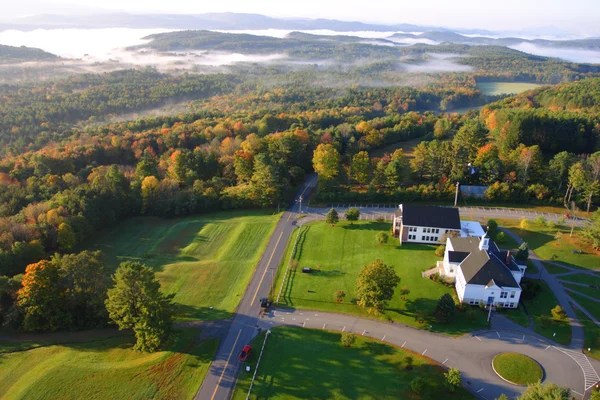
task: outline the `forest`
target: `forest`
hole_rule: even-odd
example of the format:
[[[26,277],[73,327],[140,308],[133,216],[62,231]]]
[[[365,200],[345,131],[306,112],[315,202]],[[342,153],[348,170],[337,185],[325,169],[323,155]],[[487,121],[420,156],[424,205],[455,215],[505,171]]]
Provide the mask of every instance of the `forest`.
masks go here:
[[[27,269],[46,270],[69,277],[69,265],[84,262],[64,255],[74,251],[89,237],[135,215],[173,217],[220,210],[276,207],[285,205],[308,173],[319,173],[319,186],[312,202],[353,202],[451,201],[455,183],[487,185],[485,202],[520,202],[561,205],[575,201],[580,208],[593,210],[600,199],[599,105],[600,81],[598,67],[533,56],[497,46],[439,45],[435,51],[456,54],[453,62],[474,67],[468,71],[412,73],[397,68],[397,56],[407,65],[436,61],[430,46],[392,47],[366,44],[345,36],[327,43],[312,35],[294,34],[284,40],[247,35],[233,42],[232,35],[201,32],[179,32],[152,36],[151,46],[164,51],[192,48],[214,51],[284,51],[292,57],[367,60],[345,68],[251,63],[235,64],[218,73],[195,74],[191,72],[163,73],[151,68],[126,69],[104,74],[81,74],[38,82],[0,85],[0,322],[38,331],[40,324],[28,324],[15,310],[16,292]],[[486,96],[477,89],[477,81],[512,81],[559,83],[512,96]],[[88,321],[68,318],[82,311],[74,298],[64,320],[43,330],[88,328]],[[158,116],[144,114],[169,103],[178,111]],[[456,108],[482,106],[481,111],[453,112]],[[84,254],[82,259],[97,260],[96,254]]]

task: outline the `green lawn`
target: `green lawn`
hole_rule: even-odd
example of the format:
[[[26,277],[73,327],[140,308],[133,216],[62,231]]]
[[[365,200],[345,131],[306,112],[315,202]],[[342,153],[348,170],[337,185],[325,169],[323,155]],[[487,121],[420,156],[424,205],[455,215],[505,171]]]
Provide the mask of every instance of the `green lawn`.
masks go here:
[[[446,293],[455,294],[454,288],[421,277],[421,271],[433,267],[438,259],[434,254],[435,246],[410,244],[400,246],[398,240],[391,237],[386,245],[380,246],[376,243],[375,236],[377,232],[389,232],[391,224],[387,222],[375,222],[361,221],[351,224],[345,221],[331,227],[322,221],[318,221],[304,226],[293,236],[288,245],[288,252],[283,261],[283,267],[287,266],[289,255],[297,234],[301,235],[295,259],[299,262],[297,270],[291,271],[284,283],[284,290],[279,304],[300,308],[314,309],[374,317],[353,303],[357,276],[363,266],[377,259],[394,267],[401,280],[394,297],[390,302],[383,318],[387,318],[410,325],[456,335],[486,326],[485,314],[476,307],[473,314],[457,313],[455,320],[448,324],[442,325],[428,318],[421,322],[415,321],[415,311],[421,310],[428,314],[433,310],[439,297]],[[334,299],[334,293],[339,290],[346,292],[346,297],[342,303],[337,303]],[[402,300],[398,290],[406,284],[411,292]],[[280,268],[275,287],[277,293],[281,284],[284,268]],[[301,273],[302,266],[318,269],[310,274]]]
[[[170,349],[150,354],[131,350],[134,340],[132,336],[115,338],[85,343],[49,346],[26,351],[4,354],[0,358],[0,398],[5,400],[18,399],[163,399],[192,399],[199,387],[209,367],[218,345],[217,339],[200,342],[193,341],[199,331],[195,329],[177,330],[177,335]]]
[[[530,324],[529,319],[523,308],[521,303],[517,309],[502,309],[501,314],[516,323],[524,327],[529,327]]]
[[[435,365],[426,357],[370,339],[359,336],[351,347],[343,347],[340,342],[340,333],[291,327],[280,327],[272,330],[268,338],[251,394],[250,399],[288,400],[297,399],[406,399],[411,398],[434,399],[474,399],[464,388],[458,388],[454,394],[449,394],[443,385],[444,379],[441,368]],[[251,367],[251,373],[241,371],[232,399],[245,399],[264,338],[263,333],[254,340],[253,347],[259,349],[250,356],[248,363]],[[427,381],[425,392],[420,396],[415,395],[410,388],[410,381],[417,377],[421,377]],[[406,358],[409,354],[414,359],[412,371],[406,370]]]
[[[600,303],[596,302],[592,300],[577,294],[571,293],[573,292],[568,292],[568,295],[582,307],[592,315],[596,320],[600,321]]]
[[[528,274],[534,274],[539,273],[539,269],[534,265],[532,261],[528,259],[526,263],[527,267],[526,272]]]
[[[556,227],[551,229],[530,221],[528,230],[523,230],[518,228],[519,221],[512,221],[512,230],[524,240],[540,259],[550,260],[554,256],[556,256],[556,262],[562,263],[571,267],[589,269],[600,269],[600,257],[597,252],[582,240],[579,236],[579,229],[575,229],[573,237],[569,236],[569,229],[566,227]],[[562,232],[562,237],[559,241],[555,237],[557,232]],[[573,253],[573,250],[582,250],[584,254]]]
[[[563,283],[564,286],[572,290],[600,299],[600,289],[596,288],[587,287],[573,284],[565,283]]]
[[[535,383],[543,378],[543,372],[539,364],[529,357],[518,353],[500,353],[492,361],[495,371],[502,377],[512,383],[520,385],[526,385]]]
[[[598,286],[600,287],[600,275],[578,274],[572,275],[567,275],[559,277],[560,280],[574,282],[581,283]]]
[[[543,263],[546,270],[551,274],[558,274],[562,273],[571,272],[571,270],[558,266],[554,264],[548,263]]]
[[[600,327],[591,320],[581,311],[575,307],[577,317],[582,324],[584,328],[584,353],[593,358],[600,360]]]
[[[534,328],[535,332],[555,341],[562,344],[569,344],[571,340],[571,328],[568,321],[558,321],[552,320],[546,327],[542,322],[542,316],[545,315],[551,318],[552,316],[550,310],[559,304],[558,300],[545,282],[541,281],[536,281],[541,285],[542,289],[540,293],[531,300],[527,300],[521,299],[524,303],[528,311],[534,322]]]
[[[140,261],[154,268],[165,292],[175,294],[174,300],[179,306],[177,320],[203,320],[228,318],[236,308],[242,296],[279,217],[270,213],[257,211],[238,211],[199,215],[182,219],[134,218],[127,220],[112,231],[97,237],[88,243],[87,248],[102,250],[106,256],[107,263],[114,268],[121,262],[127,260]]]
[[[476,86],[483,94],[488,95],[511,94],[517,94],[542,86],[542,85],[534,83],[522,82],[479,82]]]

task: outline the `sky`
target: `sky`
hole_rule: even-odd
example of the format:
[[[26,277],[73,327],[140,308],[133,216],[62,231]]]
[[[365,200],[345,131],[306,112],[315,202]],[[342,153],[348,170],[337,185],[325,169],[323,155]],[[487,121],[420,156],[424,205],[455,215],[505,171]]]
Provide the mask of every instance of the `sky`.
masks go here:
[[[3,20],[35,13],[88,13],[88,11],[120,11],[136,13],[177,13],[232,12],[255,13],[276,17],[291,18],[325,18],[376,23],[408,23],[459,28],[474,28],[507,31],[517,31],[540,27],[552,27],[586,36],[600,35],[600,0],[502,0],[492,1],[470,0],[381,0],[374,2],[358,0],[299,0],[294,2],[283,0],[223,0],[217,1],[199,0],[105,0],[94,2],[94,9],[88,8],[82,0],[0,0],[0,14]]]

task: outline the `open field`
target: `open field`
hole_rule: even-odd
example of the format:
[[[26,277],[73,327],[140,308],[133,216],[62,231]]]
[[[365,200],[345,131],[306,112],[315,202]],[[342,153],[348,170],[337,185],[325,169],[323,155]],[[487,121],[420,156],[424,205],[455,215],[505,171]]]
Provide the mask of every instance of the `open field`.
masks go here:
[[[529,357],[518,353],[500,353],[493,360],[493,366],[496,372],[505,379],[515,384],[522,385],[532,384],[543,378],[543,373],[542,369],[538,363]]]
[[[103,251],[108,264],[116,268],[120,262],[128,260],[143,262],[155,269],[165,293],[175,293],[174,301],[179,305],[177,320],[199,320],[228,318],[236,308],[241,298],[279,217],[270,213],[258,211],[239,211],[199,215],[181,219],[135,218],[126,221],[113,230],[91,240],[86,247]]]
[[[568,236],[570,229],[566,226],[550,228],[530,221],[528,229],[519,229],[519,221],[515,220],[503,220],[498,222],[501,226],[509,228],[523,239],[535,253],[538,257],[545,260],[549,260],[554,256],[556,256],[555,262],[561,263],[571,267],[596,270],[594,269],[600,269],[600,254],[584,241],[579,235],[579,229],[575,229],[573,237]],[[561,232],[562,236],[557,240],[556,233]],[[580,250],[584,251],[583,254],[573,253]]]
[[[578,319],[584,327],[584,339],[585,341],[583,350],[585,354],[598,360],[600,360],[600,327],[591,320],[582,312],[577,308],[575,306],[575,310]]]
[[[283,273],[297,234],[301,235],[295,258],[299,264],[297,269],[289,273],[285,283],[280,304],[284,306],[321,310],[372,317],[366,310],[353,304],[356,280],[362,267],[379,258],[385,263],[393,266],[401,281],[382,318],[386,318],[413,326],[456,335],[460,334],[485,326],[485,314],[476,307],[471,315],[458,312],[450,324],[440,324],[428,317],[421,321],[415,321],[415,313],[420,310],[427,314],[433,311],[438,298],[446,293],[455,294],[454,288],[423,278],[420,272],[433,266],[439,258],[434,255],[435,246],[411,244],[400,245],[397,239],[390,237],[388,243],[381,246],[376,243],[375,237],[377,232],[389,232],[391,223],[360,221],[353,224],[343,220],[333,228],[320,220],[304,226],[293,235],[288,246],[288,255],[284,257],[276,285],[275,298],[280,288]],[[334,293],[339,290],[345,291],[346,297],[342,303],[335,302]],[[405,284],[411,292],[403,299],[399,292]],[[301,273],[301,267],[309,267],[317,270],[310,274]]]
[[[535,88],[543,86],[539,84],[523,82],[480,82],[476,84],[476,88],[486,95],[514,94],[518,94]]]
[[[428,358],[370,339],[359,336],[351,347],[343,347],[340,341],[341,334],[335,332],[288,327],[274,328],[268,338],[251,394],[250,399],[290,400],[295,399],[405,399],[413,398],[432,399],[473,399],[472,395],[462,388],[458,388],[454,394],[448,393],[444,386],[443,369],[433,364]],[[233,399],[245,399],[248,392],[252,373],[240,372]],[[264,340],[264,334],[260,334],[253,342],[253,347],[258,350],[252,354],[248,362],[254,371],[259,352]],[[421,377],[428,383],[424,391],[420,396],[411,391],[410,382],[417,377]],[[413,357],[413,370],[406,370],[406,356]]]
[[[381,157],[385,154],[392,154],[396,150],[400,148],[403,149],[404,154],[409,160],[414,157],[413,153],[417,145],[423,141],[423,137],[419,137],[414,139],[391,144],[382,148],[371,151],[370,154],[371,157]]]
[[[542,322],[542,316],[546,316],[552,319],[551,309],[560,304],[554,294],[546,283],[542,281],[536,281],[541,285],[542,289],[540,293],[531,300],[524,300],[523,297],[521,299],[534,322],[534,328],[535,332],[564,345],[570,344],[571,338],[571,328],[568,321],[558,321],[552,320],[545,326]]]
[[[14,399],[149,399],[192,399],[198,389],[209,367],[218,345],[217,339],[197,343],[194,339],[199,331],[189,328],[176,331],[176,337],[169,349],[150,354],[137,352],[131,349],[135,339],[131,336],[108,339],[93,342],[50,346],[19,352],[0,355],[0,398],[7,400]]]

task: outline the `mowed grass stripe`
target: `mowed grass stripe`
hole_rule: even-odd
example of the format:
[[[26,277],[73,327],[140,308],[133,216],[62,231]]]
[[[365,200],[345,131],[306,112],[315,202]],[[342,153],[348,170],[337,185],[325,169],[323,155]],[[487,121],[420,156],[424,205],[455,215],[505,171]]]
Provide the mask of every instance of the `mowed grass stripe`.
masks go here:
[[[131,349],[134,340],[132,336],[107,339],[95,342],[66,345],[51,346],[20,352],[5,354],[0,359],[0,398],[8,400],[17,399],[98,399],[179,399],[192,398],[207,372],[219,342],[213,339],[201,342],[193,341],[197,334],[197,329],[183,329],[176,331],[176,337],[168,349],[149,354],[137,352]]]
[[[269,212],[253,210],[247,211],[224,212],[169,220],[154,218],[136,218],[125,222],[114,230],[91,241],[87,248],[104,250],[107,262],[113,269],[121,262],[127,260],[140,261],[154,268],[165,292],[176,294],[174,299],[178,306],[177,320],[199,320],[228,318],[236,308],[279,217]]]

